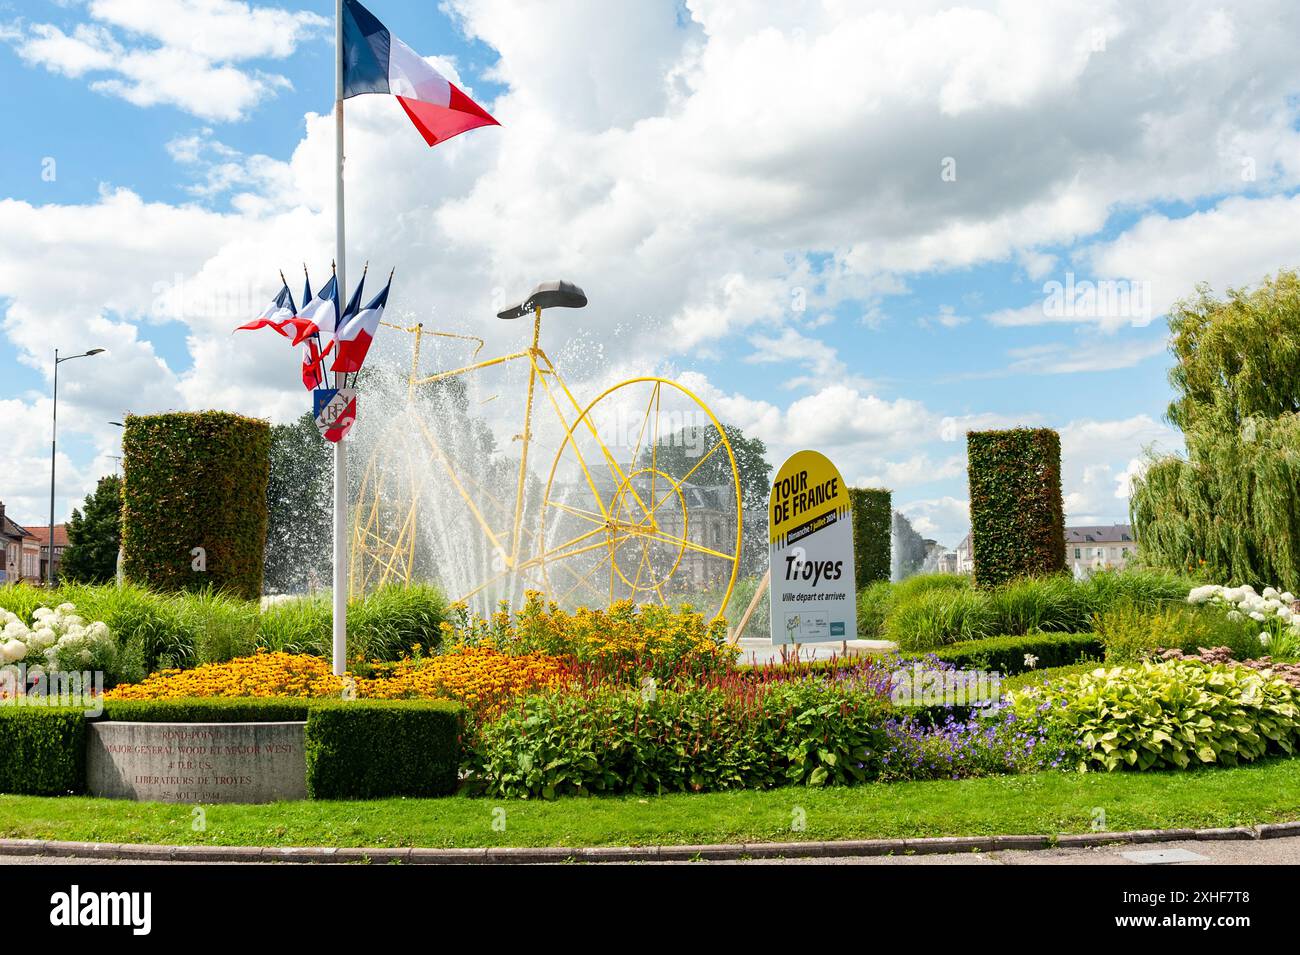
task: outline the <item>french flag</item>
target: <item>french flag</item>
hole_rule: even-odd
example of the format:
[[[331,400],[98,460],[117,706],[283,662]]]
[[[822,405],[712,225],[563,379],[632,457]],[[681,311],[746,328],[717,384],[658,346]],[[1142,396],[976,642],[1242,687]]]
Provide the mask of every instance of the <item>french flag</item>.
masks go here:
[[[289,289],[286,282],[276,297],[253,321],[240,326],[235,330],[254,330],[265,327],[270,327],[284,337],[289,337],[289,333],[285,329],[291,322],[294,317],[296,309]]]
[[[296,315],[288,320],[288,324],[297,330],[292,344],[296,346],[308,338],[321,333],[332,334],[338,326],[339,312],[337,277],[333,275],[328,283],[320,290],[319,294]]]
[[[342,11],[344,98],[367,93],[393,94],[430,147],[469,130],[488,125],[499,125],[497,121],[399,39],[395,37],[357,0],[343,0]]]
[[[335,343],[331,340],[322,351],[319,345],[319,339],[315,337],[306,339],[302,362],[302,380],[304,387],[308,390],[314,390],[323,386],[325,378],[323,367],[324,360],[328,355]]]
[[[358,311],[342,325],[336,334],[336,346],[334,362],[331,367],[333,372],[352,373],[359,371],[371,346],[387,302],[392,279],[392,272],[384,289],[364,308]]]

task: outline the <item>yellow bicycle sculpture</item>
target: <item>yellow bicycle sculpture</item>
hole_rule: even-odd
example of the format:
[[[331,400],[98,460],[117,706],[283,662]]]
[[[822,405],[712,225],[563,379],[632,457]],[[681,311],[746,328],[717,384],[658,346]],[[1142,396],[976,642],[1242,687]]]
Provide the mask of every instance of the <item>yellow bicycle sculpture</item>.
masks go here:
[[[584,307],[584,292],[567,281],[540,284],[525,301],[498,314],[501,319],[533,316],[532,343],[525,350],[474,362],[483,340],[414,326],[389,326],[414,335],[413,358],[407,384],[407,412],[392,419],[371,452],[354,506],[349,580],[353,595],[390,583],[408,584],[423,575],[417,569],[417,545],[423,521],[447,526],[446,513],[422,514],[422,491],[430,481],[445,481],[463,511],[457,525],[481,536],[477,544],[485,555],[459,599],[490,605],[489,597],[517,601],[525,589],[539,589],[565,607],[604,605],[620,600],[669,605],[686,599],[710,617],[722,616],[731,595],[740,562],[742,531],[741,489],[735,458],[724,429],[706,405],[684,385],[661,377],[638,377],[615,384],[585,406],[576,399],[540,345],[542,311],[550,307]],[[458,464],[414,402],[418,389],[517,361],[528,363],[522,427],[514,439],[522,445],[510,491],[494,490]],[[418,367],[424,335],[478,342],[470,364],[424,376]],[[534,407],[543,394],[561,435],[544,485],[529,473],[529,457],[539,419]]]

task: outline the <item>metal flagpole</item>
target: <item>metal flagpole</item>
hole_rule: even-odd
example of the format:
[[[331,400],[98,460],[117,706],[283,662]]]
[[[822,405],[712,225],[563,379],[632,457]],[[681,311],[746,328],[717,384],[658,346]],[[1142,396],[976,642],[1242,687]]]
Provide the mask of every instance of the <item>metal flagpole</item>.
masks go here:
[[[333,674],[342,677],[346,670],[347,641],[347,540],[346,536],[347,514],[347,464],[345,439],[334,442],[333,505]],[[345,268],[344,165],[344,123],[343,0],[336,0],[336,94],[335,111],[336,153],[336,303],[346,295]],[[345,381],[343,374],[337,371],[334,376],[334,388],[342,388]]]

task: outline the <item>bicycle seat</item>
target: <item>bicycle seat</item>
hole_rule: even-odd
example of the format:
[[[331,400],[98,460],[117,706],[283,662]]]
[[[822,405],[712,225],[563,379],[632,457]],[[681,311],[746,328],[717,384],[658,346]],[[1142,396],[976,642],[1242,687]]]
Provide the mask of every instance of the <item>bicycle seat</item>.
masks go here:
[[[573,283],[561,279],[538,284],[523,302],[507,308],[496,315],[501,319],[516,319],[527,316],[536,310],[554,307],[579,308],[586,306],[588,301],[584,291]]]

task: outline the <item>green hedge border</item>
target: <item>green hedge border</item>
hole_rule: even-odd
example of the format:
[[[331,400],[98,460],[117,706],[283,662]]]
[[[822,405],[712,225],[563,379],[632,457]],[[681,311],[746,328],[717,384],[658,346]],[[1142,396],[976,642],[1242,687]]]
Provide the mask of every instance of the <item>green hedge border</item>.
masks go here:
[[[1021,429],[967,432],[968,474],[975,582],[981,586],[994,586],[1022,577],[1062,572],[1065,567],[1064,513],[1061,486],[1061,457],[1059,433],[1051,429]]]
[[[0,793],[28,795],[56,795],[86,792],[86,737],[88,724],[98,721],[188,723],[306,722],[304,738],[308,794],[315,799],[362,799],[404,796],[431,797],[452,794],[457,788],[466,708],[452,701],[396,700],[338,700],[278,698],[196,698],[154,701],[106,701],[101,715],[89,716],[79,708],[0,705]]]

